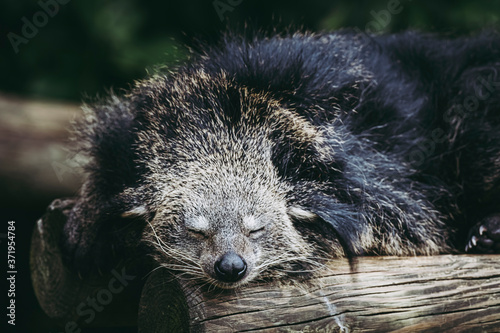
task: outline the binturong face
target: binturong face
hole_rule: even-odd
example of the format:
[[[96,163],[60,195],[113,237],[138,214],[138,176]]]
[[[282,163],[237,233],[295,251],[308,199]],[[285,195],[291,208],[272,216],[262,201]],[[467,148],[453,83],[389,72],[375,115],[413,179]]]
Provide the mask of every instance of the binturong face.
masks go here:
[[[183,184],[166,184],[163,193],[164,197],[150,225],[148,236],[149,241],[153,246],[156,261],[161,265],[171,269],[186,278],[194,278],[222,288],[235,288],[253,280],[261,280],[296,270],[305,269],[301,262],[307,262],[312,255],[313,250],[294,227],[287,206],[286,196],[289,189],[279,182],[271,163],[266,166],[263,162],[258,165],[244,158],[238,162],[227,165],[198,164],[187,167],[190,181]]]

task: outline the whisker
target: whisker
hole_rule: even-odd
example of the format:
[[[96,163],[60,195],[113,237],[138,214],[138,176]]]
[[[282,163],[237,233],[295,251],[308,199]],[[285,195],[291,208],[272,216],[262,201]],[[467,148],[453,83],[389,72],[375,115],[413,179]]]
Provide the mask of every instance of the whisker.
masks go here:
[[[147,274],[149,274],[161,267],[165,268],[172,272],[174,278],[181,278],[187,280],[201,280],[206,279],[206,275],[203,270],[203,269],[196,260],[188,256],[180,251],[173,248],[164,242],[158,235],[153,225],[149,221],[148,223],[151,228],[155,241],[150,240],[149,242],[154,245],[159,247],[160,251],[165,254],[167,261],[160,263],[160,265]]]

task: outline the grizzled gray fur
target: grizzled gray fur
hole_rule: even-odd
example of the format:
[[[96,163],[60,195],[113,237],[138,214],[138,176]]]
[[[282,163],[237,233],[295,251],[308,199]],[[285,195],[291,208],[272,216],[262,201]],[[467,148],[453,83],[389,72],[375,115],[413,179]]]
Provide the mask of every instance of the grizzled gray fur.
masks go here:
[[[85,118],[75,130],[78,149],[88,154],[87,177],[65,229],[65,262],[83,272],[100,268],[125,256],[153,258],[155,264],[223,288],[234,288],[249,282],[307,275],[319,269],[327,259],[340,256],[379,255],[428,255],[461,251],[499,252],[500,244],[500,36],[486,32],[474,37],[447,40],[413,32],[383,36],[365,36],[347,30],[334,33],[257,36],[249,39],[228,35],[216,46],[208,46],[172,73],[161,73],[139,82],[123,96],[110,96],[107,100],[85,107]]]

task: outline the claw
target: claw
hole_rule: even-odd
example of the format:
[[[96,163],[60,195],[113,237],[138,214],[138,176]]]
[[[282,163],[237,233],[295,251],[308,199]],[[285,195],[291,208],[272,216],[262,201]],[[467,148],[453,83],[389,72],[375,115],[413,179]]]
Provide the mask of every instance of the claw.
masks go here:
[[[467,244],[466,243],[465,251],[467,252],[473,249],[473,247],[477,245],[477,238],[474,236],[473,235]]]
[[[478,240],[476,236],[472,236],[471,239],[471,241],[474,247],[475,246],[477,245],[477,240]]]
[[[479,228],[479,235],[483,235],[487,230],[488,229],[484,226],[482,224]]]

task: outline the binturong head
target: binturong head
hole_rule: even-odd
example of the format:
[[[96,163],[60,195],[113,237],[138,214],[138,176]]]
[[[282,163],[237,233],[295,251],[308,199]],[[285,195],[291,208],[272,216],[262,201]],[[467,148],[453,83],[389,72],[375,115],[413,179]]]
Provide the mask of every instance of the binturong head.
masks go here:
[[[295,273],[302,274],[319,268],[321,255],[310,231],[298,230],[296,221],[313,223],[316,216],[295,205],[296,185],[280,170],[289,158],[306,158],[300,155],[314,148],[316,137],[315,129],[305,120],[280,106],[278,102],[266,94],[256,93],[236,85],[224,75],[209,78],[201,72],[187,77],[178,77],[174,87],[185,87],[180,96],[168,81],[152,81],[155,101],[148,101],[148,108],[139,108],[136,149],[144,172],[141,176],[140,187],[127,190],[130,197],[141,197],[132,201],[146,203],[141,211],[147,211],[150,218],[143,237],[158,264],[191,278],[199,279],[222,288],[234,288],[254,280],[266,280]],[[336,243],[328,245],[329,250],[336,249],[341,253],[341,247]],[[292,174],[300,172],[290,169]]]

